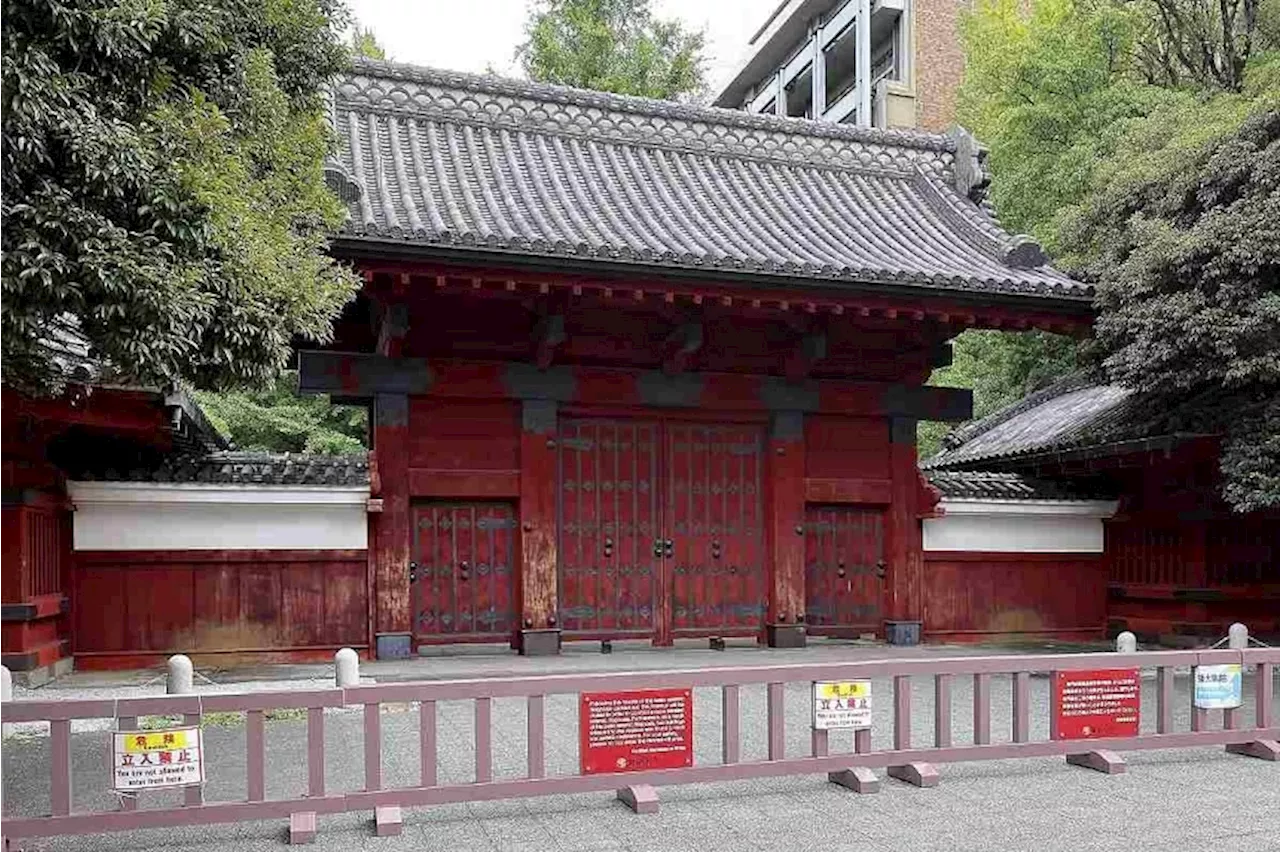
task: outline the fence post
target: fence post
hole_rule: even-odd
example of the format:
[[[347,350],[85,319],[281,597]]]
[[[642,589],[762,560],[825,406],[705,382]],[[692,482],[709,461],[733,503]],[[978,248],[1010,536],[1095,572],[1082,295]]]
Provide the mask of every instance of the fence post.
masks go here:
[[[190,658],[182,654],[175,654],[168,658],[166,666],[166,695],[185,695],[194,694],[194,667]],[[190,785],[183,789],[183,806],[198,806],[203,804],[203,788],[199,785]],[[202,720],[199,712],[183,714],[183,724],[187,726],[199,726]]]
[[[358,687],[360,678],[359,671],[359,660],[357,652],[348,647],[344,647],[335,653],[335,683],[338,688]]]
[[[1255,703],[1254,729],[1269,727],[1271,718],[1273,698],[1273,663],[1258,663],[1255,667]],[[1247,742],[1226,744],[1226,752],[1272,761],[1280,761],[1280,742],[1273,740],[1255,740]],[[1249,637],[1246,625],[1236,622],[1229,627],[1228,644],[1230,649],[1243,651],[1248,649]],[[1234,728],[1235,716],[1240,710],[1224,710],[1224,728]],[[1241,673],[1243,687],[1243,665]]]
[[[1115,752],[1107,749],[1099,749],[1081,753],[1067,753],[1066,762],[1071,765],[1080,766],[1107,774],[1121,774],[1127,771],[1127,766],[1123,758]],[[1122,654],[1137,654],[1136,635],[1130,631],[1123,631],[1117,635],[1115,642],[1115,652]],[[1050,708],[1051,714],[1056,714],[1058,710],[1055,702]],[[1139,691],[1142,689],[1139,673]],[[1163,684],[1163,668],[1160,672]]]

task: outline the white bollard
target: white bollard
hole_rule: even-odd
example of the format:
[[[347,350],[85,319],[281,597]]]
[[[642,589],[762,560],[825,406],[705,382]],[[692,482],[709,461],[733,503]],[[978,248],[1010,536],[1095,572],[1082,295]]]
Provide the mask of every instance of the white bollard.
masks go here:
[[[1137,644],[1135,634],[1129,631],[1122,631],[1116,638],[1116,652],[1131,654],[1137,652]]]
[[[12,675],[7,666],[0,666],[0,701],[8,702],[13,700],[13,694]]]
[[[1232,650],[1247,650],[1249,646],[1249,634],[1247,626],[1238,622],[1233,624],[1229,627],[1228,636],[1228,647]]]
[[[174,654],[167,660],[166,694],[177,695],[194,694],[194,684],[193,679],[194,671],[192,662],[188,656],[181,654]]]
[[[343,648],[335,653],[335,680],[337,688],[344,688],[358,686],[360,678],[359,671],[359,660],[357,652],[350,648]]]

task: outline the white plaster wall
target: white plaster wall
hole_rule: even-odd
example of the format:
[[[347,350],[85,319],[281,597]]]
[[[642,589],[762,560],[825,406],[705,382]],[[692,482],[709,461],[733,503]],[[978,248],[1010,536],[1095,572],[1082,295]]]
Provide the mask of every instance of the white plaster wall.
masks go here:
[[[944,516],[923,520],[923,546],[925,551],[1005,552],[1043,553],[1102,553],[1104,549],[1103,520],[1115,512],[1115,503],[1096,501],[993,501],[944,499],[940,504]]]
[[[363,549],[368,547],[367,488],[198,485],[159,485],[147,483],[72,483],[67,487],[73,506],[73,538],[75,550],[218,550],[281,549],[300,550]]]

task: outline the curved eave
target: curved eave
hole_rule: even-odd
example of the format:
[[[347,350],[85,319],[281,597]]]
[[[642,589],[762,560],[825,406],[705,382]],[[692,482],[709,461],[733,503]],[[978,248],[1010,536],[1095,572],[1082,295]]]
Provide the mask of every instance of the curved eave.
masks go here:
[[[895,280],[893,276],[860,275],[817,277],[748,269],[728,269],[721,266],[688,267],[658,259],[644,261],[621,258],[584,257],[556,254],[539,254],[497,246],[442,245],[380,235],[343,232],[330,237],[332,254],[353,261],[383,260],[433,262],[464,265],[497,265],[539,273],[592,274],[621,281],[652,275],[655,269],[671,280],[735,283],[751,287],[791,287],[811,290],[836,289],[861,295],[920,299],[945,297],[952,303],[976,308],[999,306],[1054,314],[1069,318],[1091,320],[1095,313],[1091,294],[1026,292],[994,282],[946,283]]]

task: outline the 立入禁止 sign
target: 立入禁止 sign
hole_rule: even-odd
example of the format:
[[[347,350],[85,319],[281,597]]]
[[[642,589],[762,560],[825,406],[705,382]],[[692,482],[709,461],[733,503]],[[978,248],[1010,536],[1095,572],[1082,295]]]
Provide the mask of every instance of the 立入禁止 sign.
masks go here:
[[[868,679],[842,682],[813,682],[813,728],[820,730],[851,729],[865,729],[872,727],[871,683]]]
[[[129,791],[190,785],[204,783],[204,773],[201,728],[194,726],[150,731],[118,731],[113,734],[113,788],[119,791]]]
[[[1242,666],[1237,664],[1197,666],[1194,670],[1194,707],[1201,709],[1232,709],[1240,707],[1243,703],[1242,684]]]
[[[1137,736],[1139,727],[1140,701],[1139,670],[1135,669],[1060,671],[1055,674],[1054,685],[1055,739],[1080,739]]]
[[[580,697],[580,771],[589,774],[674,768],[691,766],[693,761],[692,689],[684,688],[582,693]]]

